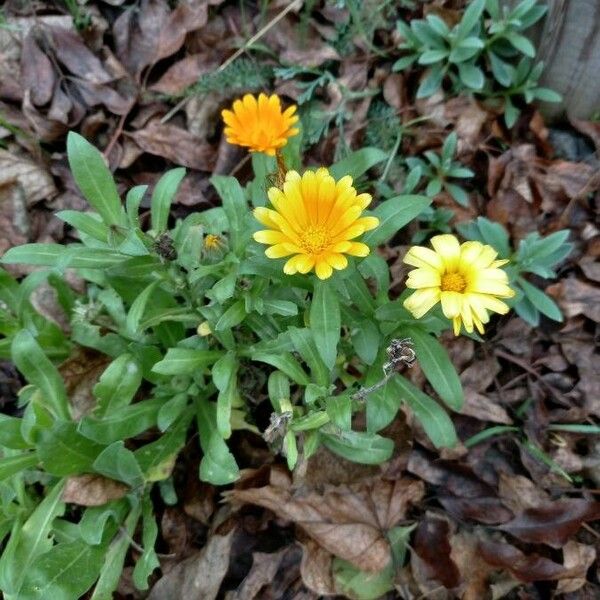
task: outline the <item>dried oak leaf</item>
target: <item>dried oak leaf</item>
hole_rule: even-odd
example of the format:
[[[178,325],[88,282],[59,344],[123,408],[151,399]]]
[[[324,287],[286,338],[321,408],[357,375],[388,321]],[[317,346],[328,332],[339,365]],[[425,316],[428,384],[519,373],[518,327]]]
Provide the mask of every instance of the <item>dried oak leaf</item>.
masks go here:
[[[218,64],[206,53],[200,53],[187,56],[174,64],[165,72],[160,79],[149,88],[152,91],[164,94],[172,95],[176,95],[197,82],[201,75],[214,71]]]
[[[581,314],[600,324],[600,289],[599,287],[580,280],[575,277],[568,277],[550,286],[546,289],[547,293],[555,298],[566,317],[571,317]]]
[[[451,516],[457,520],[461,521],[468,520],[474,520],[484,524],[491,525],[508,522],[514,516],[512,512],[502,504],[499,498],[490,496],[486,497],[472,498],[459,498],[452,496],[439,496],[438,500]]]
[[[156,583],[148,596],[148,600],[214,600],[217,596],[222,582],[229,567],[229,562],[232,544],[235,532],[235,527],[223,535],[213,534],[202,549],[193,555],[178,563],[160,579]]]
[[[457,595],[463,600],[479,600],[486,597],[488,575],[492,569],[482,558],[478,550],[478,539],[470,533],[461,531],[451,536],[450,540],[451,548],[451,559],[458,569],[461,576],[461,580]]]
[[[0,187],[10,184],[17,183],[23,190],[28,207],[39,201],[52,198],[57,192],[52,178],[44,166],[36,162],[28,156],[19,154],[14,151],[8,151],[0,148]]]
[[[586,575],[588,570],[596,558],[596,549],[592,546],[581,544],[571,540],[563,547],[563,558],[565,568],[575,571],[572,578],[562,579],[558,584],[556,591],[557,595],[562,594],[572,593],[578,590],[586,584]]]
[[[154,121],[142,129],[130,134],[133,139],[142,149],[151,154],[161,156],[177,164],[204,171],[212,171],[216,157],[213,147],[202,139],[179,127],[168,124],[164,124]]]
[[[583,522],[600,519],[600,502],[593,502],[582,499],[564,499],[533,508],[527,509],[510,521],[499,526],[500,530],[507,532],[525,542],[536,543],[543,543],[555,548],[561,548],[580,527]]]
[[[489,541],[480,541],[478,547],[480,555],[490,566],[510,571],[520,581],[527,582],[562,579],[571,576],[574,571],[537,554],[526,555],[515,547],[508,544]]]
[[[333,556],[312,539],[308,537],[300,543],[303,551],[300,568],[303,583],[311,590],[315,593],[321,596],[326,596],[336,594],[336,587],[332,572]]]
[[[417,555],[426,565],[426,573],[429,578],[438,580],[445,588],[455,588],[460,582],[460,572],[451,557],[451,546],[449,541],[450,527],[446,520],[435,518],[424,518],[419,524],[415,532],[413,547]]]
[[[46,105],[52,98],[56,80],[56,75],[52,64],[46,53],[41,50],[36,41],[36,30],[32,29],[26,37],[23,42],[21,54],[21,82],[24,88],[30,90],[32,103],[38,106]]]
[[[516,514],[524,510],[537,507],[550,501],[550,497],[543,489],[536,485],[529,479],[520,475],[511,475],[501,472],[499,477],[498,494],[503,503],[508,507]]]
[[[99,475],[91,474],[83,474],[85,475],[72,476],[67,479],[62,496],[64,502],[76,504],[83,506],[102,506],[108,502],[122,498],[129,492],[129,488],[122,483]]]
[[[241,490],[234,490],[228,494],[228,500],[256,504],[272,511],[279,517],[294,522],[330,553],[350,562],[359,569],[367,571],[380,571],[387,566],[391,557],[389,545],[384,533],[405,517],[408,505],[419,501],[424,495],[424,483],[406,479],[394,481],[374,480],[349,485],[329,486],[321,493],[311,490],[304,493],[294,493],[289,489],[271,486]]]

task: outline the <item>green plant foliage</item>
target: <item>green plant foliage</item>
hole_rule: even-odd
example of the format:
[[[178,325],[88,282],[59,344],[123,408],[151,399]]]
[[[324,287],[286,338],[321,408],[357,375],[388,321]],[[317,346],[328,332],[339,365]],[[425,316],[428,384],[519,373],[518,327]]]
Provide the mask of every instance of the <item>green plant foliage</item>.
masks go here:
[[[435,196],[443,190],[450,194],[454,200],[463,206],[468,206],[469,202],[468,194],[462,187],[452,180],[459,180],[473,177],[474,173],[469,169],[462,166],[460,162],[453,160],[456,153],[458,138],[456,132],[452,132],[445,140],[442,146],[441,155],[429,150],[424,153],[425,159],[410,157],[406,159],[406,163],[416,178],[418,183],[422,175],[427,182],[425,193],[429,196]]]
[[[407,52],[393,64],[395,70],[402,70],[419,65],[427,70],[417,91],[417,98],[429,97],[438,90],[445,80],[449,82],[454,92],[467,91],[480,95],[485,98],[502,102],[505,121],[508,127],[512,127],[520,115],[514,99],[522,99],[526,104],[537,100],[556,103],[562,99],[556,92],[538,85],[543,65],[533,63],[537,51],[524,33],[545,15],[547,8],[535,0],[523,0],[511,8],[497,0],[474,0],[468,4],[460,22],[451,28],[440,16],[430,14],[424,19],[414,19],[409,24],[398,20],[397,27],[403,39],[400,48]]]
[[[523,274],[528,273],[544,279],[556,278],[557,274],[555,268],[572,252],[573,244],[567,241],[570,233],[567,229],[558,231],[542,238],[537,232],[532,232],[520,241],[515,252],[510,248],[509,235],[502,225],[480,216],[476,221],[459,225],[458,229],[464,237],[488,244],[498,250],[500,258],[510,260],[509,274],[511,275],[511,286],[517,293],[512,305],[519,316],[533,326],[537,326],[542,315],[560,323],[563,319],[561,311],[554,301],[535,285],[526,279]]]
[[[453,447],[458,441],[449,412],[461,409],[463,394],[458,376],[437,336],[451,324],[436,314],[417,321],[389,293],[391,277],[387,262],[374,251],[366,259],[351,257],[348,266],[323,282],[312,275],[285,275],[281,259],[269,259],[251,237],[257,227],[250,206],[262,204],[275,164],[267,158],[254,158],[255,179],[244,188],[235,177],[216,176],[211,180],[222,205],[172,222],[170,207],[184,175],[183,169],[168,171],[149,193],[150,223],[143,231],[139,211],[146,187],[130,189],[124,204],[98,150],[73,132],[67,144],[76,183],[90,204],[90,212],[64,212],[59,216],[79,232],[80,244],[31,244],[10,249],[1,260],[6,264],[33,264],[41,268],[19,282],[0,268],[0,352],[13,361],[27,382],[18,400],[23,415],[0,417],[0,483],[7,492],[0,499],[0,535],[6,545],[0,561],[0,588],[8,600],[53,598],[73,600],[87,593],[97,600],[110,599],[135,536],[134,586],[143,591],[158,563],[155,548],[158,530],[152,499],[159,492],[168,504],[177,502],[170,475],[184,446],[195,443],[201,456],[197,477],[216,485],[228,485],[240,478],[240,468],[228,444],[236,429],[259,432],[249,394],[268,396],[274,411],[265,437],[285,458],[290,469],[323,446],[352,462],[377,465],[394,454],[394,442],[382,433],[401,409],[410,410],[436,447]],[[361,239],[373,248],[390,240],[431,206],[431,198],[414,193],[421,177],[419,171],[407,177],[405,194],[384,196],[372,209],[380,224]],[[70,394],[58,366],[78,345],[106,356],[106,365],[91,387],[91,406],[82,411]],[[84,475],[101,476],[123,493],[121,498],[96,507],[70,511],[65,519],[62,492],[67,478]],[[365,579],[349,565],[339,563],[334,571],[339,587],[355,597],[373,597],[389,588],[391,571]],[[389,162],[389,152],[365,146],[329,168],[335,177],[366,178],[370,169]],[[433,394],[424,394],[397,371],[389,346],[408,337]],[[28,298],[45,281],[53,287],[72,327],[70,337],[37,313]],[[557,256],[562,245],[531,241],[520,250],[520,263],[539,273],[541,256]],[[84,293],[70,291],[63,278],[66,269],[74,269],[87,284]],[[366,427],[356,429],[353,414],[366,409]],[[408,539],[399,531],[394,542],[400,551]],[[302,165],[298,146],[286,159]],[[205,246],[207,233],[219,240],[216,248]],[[442,152],[451,162],[454,147],[449,143]],[[249,375],[260,373],[249,385]]]

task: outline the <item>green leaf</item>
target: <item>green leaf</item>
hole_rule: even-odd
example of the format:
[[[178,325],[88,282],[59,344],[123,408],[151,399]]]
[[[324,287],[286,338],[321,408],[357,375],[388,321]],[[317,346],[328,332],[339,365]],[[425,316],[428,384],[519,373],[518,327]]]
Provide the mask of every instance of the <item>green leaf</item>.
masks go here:
[[[326,400],[326,411],[332,422],[343,430],[347,431],[351,431],[352,403],[351,398],[349,394],[343,394],[338,396],[332,396]]]
[[[101,375],[98,383],[94,386],[93,393],[97,401],[94,415],[102,417],[129,405],[142,382],[142,371],[137,361],[131,354],[123,354],[113,361]]]
[[[291,472],[293,470],[297,462],[298,458],[298,452],[295,434],[291,431],[289,431],[284,435],[283,446],[283,452],[286,457],[288,468]]]
[[[70,419],[70,413],[67,396],[62,377],[56,368],[47,357],[35,339],[28,330],[23,330],[16,334],[11,345],[11,358],[19,370],[29,382],[40,389],[44,405],[48,408],[57,419]]]
[[[93,467],[95,471],[109,478],[124,482],[134,489],[143,485],[144,479],[142,471],[133,453],[125,447],[123,441],[119,440],[107,447],[97,458],[94,463]]]
[[[375,323],[367,318],[363,317],[358,327],[352,328],[351,335],[351,340],[356,353],[363,362],[370,365],[375,361],[382,341],[382,337],[380,333],[379,329]]]
[[[246,315],[245,305],[243,300],[239,300],[228,308],[218,320],[215,326],[215,331],[227,331],[240,324],[245,319]]]
[[[61,500],[63,486],[63,482],[59,482],[50,490],[42,501],[33,511],[24,524],[15,521],[11,536],[0,557],[0,586],[7,600],[19,600],[25,576],[40,556],[52,548],[52,541],[49,536],[54,519],[64,513],[65,505]]]
[[[445,187],[446,191],[450,194],[455,201],[461,205],[467,207],[469,206],[469,196],[467,192],[463,188],[458,185],[449,183],[445,183]]]
[[[17,455],[9,456],[0,458],[0,481],[1,481],[10,477],[17,473],[37,465],[39,461],[38,457],[36,453],[25,453]]]
[[[239,478],[240,473],[234,457],[230,452],[222,438],[219,434],[216,425],[216,405],[205,399],[197,398],[197,422],[200,438],[200,444],[204,454],[200,466],[200,479],[215,485],[225,485],[231,483]]]
[[[382,244],[388,241],[405,225],[416,217],[431,204],[432,199],[425,196],[417,195],[401,195],[389,199],[381,203],[372,213],[375,216],[380,220],[379,226],[364,235],[362,241],[372,247]]]
[[[483,71],[472,63],[459,63],[458,66],[459,77],[464,85],[471,89],[478,90],[482,90],[485,80]]]
[[[378,148],[372,147],[367,147],[356,151],[352,152],[346,157],[329,167],[330,174],[337,180],[349,174],[355,180],[375,165],[382,162],[388,158],[388,154]]]
[[[91,206],[98,212],[107,225],[125,225],[125,216],[113,177],[105,163],[102,154],[84,138],[71,130],[67,137],[67,151],[69,163],[73,176],[78,187]]]
[[[206,367],[211,365],[221,357],[223,353],[219,351],[184,348],[169,348],[164,358],[153,366],[152,371],[164,375],[190,375]]]
[[[318,385],[328,386],[330,382],[330,374],[329,370],[323,361],[318,350],[310,330],[305,328],[290,327],[288,330],[293,344],[296,350],[307,364],[311,370],[313,378]]]
[[[394,444],[392,440],[385,438],[373,433],[349,431],[343,431],[337,436],[321,431],[320,433],[323,444],[330,450],[335,453],[350,461],[365,464],[380,464],[391,458],[394,448]]]
[[[513,307],[518,316],[525,321],[534,327],[538,327],[540,320],[540,313],[531,302],[528,297],[524,296]]]
[[[74,422],[58,422],[50,429],[40,431],[40,440],[37,445],[39,458],[47,472],[59,476],[64,476],[88,472],[92,472],[92,466],[95,460],[105,447],[89,439],[77,431],[78,424]]]
[[[105,550],[103,546],[90,546],[82,540],[78,539],[73,541],[60,543],[54,546],[51,550],[37,558],[25,574],[22,588],[18,596],[19,600],[71,600],[83,597],[86,591],[91,587],[98,576]]]
[[[536,87],[533,91],[535,98],[541,101],[554,103],[561,102],[563,98],[560,94],[548,88],[542,87]]]
[[[81,419],[78,426],[79,433],[88,438],[102,444],[109,444],[115,441],[131,438],[156,425],[158,412],[163,404],[163,399],[149,399],[108,412],[101,419],[94,416],[86,416]]]
[[[158,529],[151,499],[149,494],[145,494],[142,503],[142,514],[143,518],[142,539],[144,550],[141,556],[137,561],[133,573],[133,581],[137,589],[144,590],[148,589],[148,578],[156,568],[160,566],[154,547],[158,534]]]
[[[527,281],[523,278],[519,276],[518,281],[526,296],[536,309],[549,318],[559,322],[563,322],[563,316],[558,306],[549,296]]]
[[[412,531],[416,528],[417,524],[416,523],[408,526],[398,526],[394,527],[387,532],[387,537],[391,547],[394,565],[397,568],[401,568],[404,564],[407,550],[409,547],[408,542]]]
[[[374,433],[380,431],[389,425],[394,419],[402,403],[402,397],[395,383],[396,377],[386,383],[383,387],[369,394],[366,403],[366,409],[367,431]],[[369,376],[365,382],[365,386],[371,385],[381,378],[381,360],[369,373]]]
[[[441,61],[448,56],[449,50],[445,49],[432,49],[424,52],[419,56],[418,63],[422,65],[428,65],[436,63]]]
[[[251,360],[268,364],[278,369],[299,385],[305,386],[310,383],[310,379],[298,362],[290,352],[273,353],[264,351],[256,351],[251,354]]]
[[[370,572],[362,571],[357,568],[351,563],[338,557],[334,557],[332,565],[332,573],[334,578],[337,593],[354,600],[376,600],[380,598],[390,591],[394,589],[394,572],[391,564],[379,572]]]
[[[476,25],[477,25],[485,7],[485,0],[473,0],[468,5],[459,24],[454,28],[458,38],[467,36]]]
[[[218,175],[214,175],[210,180],[221,198],[224,210],[227,216],[229,227],[231,246],[236,254],[240,254],[244,249],[247,242],[250,236],[250,232],[247,225],[249,216],[248,205],[243,189],[237,179],[234,177]]]
[[[235,353],[230,351],[218,360],[213,366],[211,371],[213,382],[219,391],[217,402],[216,418],[217,428],[221,436],[226,439],[231,436],[231,411],[234,401],[240,397],[237,388],[237,372],[239,365]]]
[[[82,539],[87,543],[91,545],[96,545],[100,544],[105,536],[106,531],[110,525],[112,530],[114,524],[120,524],[125,516],[129,508],[129,501],[125,498],[117,500],[110,501],[104,505],[86,508],[79,523],[79,533]]]
[[[186,436],[189,425],[193,417],[193,411],[190,406],[173,427],[167,433],[156,440],[137,449],[134,454],[143,472],[146,481],[161,481],[169,477],[173,469],[178,453],[184,445],[186,441]]]
[[[159,279],[150,283],[134,300],[127,315],[126,326],[128,331],[132,334],[138,333],[140,327],[140,323],[144,315],[148,302],[153,295],[160,282]]]
[[[154,189],[151,200],[151,222],[152,230],[156,233],[162,233],[166,231],[171,204],[176,194],[180,184],[186,173],[186,168],[180,167],[166,172],[158,181]]]
[[[490,61],[492,73],[498,82],[503,86],[507,88],[510,87],[515,76],[515,72],[513,67],[498,57],[498,55],[493,52],[488,52],[487,55]]]
[[[160,430],[163,431],[167,430],[172,423],[178,418],[185,409],[188,403],[188,393],[184,392],[174,395],[172,398],[164,403],[159,410],[157,417],[157,424]]]
[[[123,570],[125,558],[130,545],[130,541],[134,535],[141,511],[141,504],[138,503],[132,510],[125,521],[124,528],[126,535],[117,534],[111,544],[104,558],[98,581],[90,600],[112,600],[114,593],[118,586]]]
[[[340,338],[341,320],[339,301],[331,283],[326,281],[320,281],[315,283],[313,296],[310,309],[310,329],[318,351],[324,363],[330,370],[334,367],[337,356],[337,346]]]
[[[406,327],[404,331],[412,339],[417,358],[420,366],[431,385],[448,406],[454,410],[458,411],[462,408],[464,401],[464,394],[458,374],[445,349],[433,336],[423,332],[419,327]]]
[[[108,243],[109,229],[95,213],[88,213],[71,210],[65,210],[55,213],[57,217],[70,225],[79,231],[101,242]]]
[[[130,189],[126,197],[126,209],[128,221],[131,227],[138,228],[140,227],[139,216],[139,207],[148,187],[147,185],[139,185]]]
[[[24,439],[21,431],[22,419],[6,415],[0,413],[0,446],[12,449],[22,449],[29,448],[30,444]]]
[[[424,78],[423,77],[417,91],[417,99],[425,98],[434,94],[439,88],[445,75],[445,71],[440,65],[436,65],[429,70]]]
[[[68,253],[68,248],[59,244],[43,243],[37,243],[35,244],[26,244],[10,248],[2,257],[0,261],[5,264],[26,264],[36,266],[52,266],[58,264],[61,259]]]
[[[394,379],[394,387],[397,388],[400,396],[408,405],[432,442],[437,448],[446,447],[454,447],[457,442],[456,434],[453,423],[447,414],[435,401],[413,385],[403,377],[397,375]]]
[[[504,34],[503,37],[508,40],[513,47],[521,52],[525,55],[530,58],[534,58],[536,53],[535,48],[529,39],[522,35],[518,34],[514,32],[509,31]]]

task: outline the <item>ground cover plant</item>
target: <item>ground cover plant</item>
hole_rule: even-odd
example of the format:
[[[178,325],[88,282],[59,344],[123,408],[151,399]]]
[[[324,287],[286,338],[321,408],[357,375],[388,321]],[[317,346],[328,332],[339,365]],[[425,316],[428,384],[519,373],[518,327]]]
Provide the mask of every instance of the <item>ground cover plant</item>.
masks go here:
[[[0,244],[0,589],[6,599],[163,598],[592,598],[598,594],[598,357],[594,342],[599,324],[596,124],[580,120],[561,127],[546,124],[534,101],[560,102],[560,96],[538,83],[543,71],[529,29],[544,18],[545,7],[534,0],[454,2],[224,2],[143,0],[130,6],[119,2],[42,4],[34,10],[9,1],[1,13],[0,44],[8,52],[0,88],[0,218],[5,234]]]

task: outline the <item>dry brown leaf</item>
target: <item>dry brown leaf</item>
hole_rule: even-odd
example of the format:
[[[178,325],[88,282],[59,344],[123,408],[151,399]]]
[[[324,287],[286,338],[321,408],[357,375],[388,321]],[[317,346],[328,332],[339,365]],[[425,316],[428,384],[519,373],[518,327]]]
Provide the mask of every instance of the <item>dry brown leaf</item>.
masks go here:
[[[64,502],[76,504],[83,506],[102,506],[108,502],[122,498],[129,492],[129,488],[122,483],[99,475],[89,474],[72,476],[67,479],[62,496]]]
[[[486,597],[487,579],[491,569],[489,565],[483,561],[478,550],[478,539],[470,533],[461,531],[453,535],[450,540],[451,546],[451,558],[461,575],[461,581],[458,593],[461,600],[479,600]]]
[[[504,504],[517,514],[528,508],[534,508],[549,501],[550,497],[545,491],[524,476],[518,475],[509,475],[505,473],[500,473],[498,493]]]
[[[169,13],[168,3],[164,0],[143,0],[137,5],[133,5],[125,10],[114,22],[113,29],[117,57],[130,73],[138,80],[143,69],[155,62],[157,54],[156,43],[160,39],[161,31],[168,21]]]
[[[45,199],[51,199],[57,192],[52,178],[45,167],[36,162],[29,157],[18,153],[16,149],[12,148],[9,150],[0,149],[0,187],[17,183],[22,189],[28,206]]]
[[[184,43],[187,34],[202,27],[207,23],[208,17],[208,3],[204,0],[187,0],[178,3],[175,9],[169,15],[164,25],[161,29],[159,39],[157,40],[156,53],[154,62],[171,55],[178,51]]]
[[[153,121],[143,129],[130,134],[137,144],[145,151],[165,158],[176,164],[186,166],[198,170],[211,171],[216,159],[213,147],[208,143],[185,130],[173,125]]]
[[[157,82],[150,87],[150,90],[159,93],[172,95],[176,95],[197,82],[201,75],[214,71],[219,64],[204,53],[197,53],[186,57],[172,65]]]
[[[226,593],[225,600],[253,600],[256,598],[263,598],[264,594],[260,591],[272,583],[284,559],[290,552],[296,550],[289,546],[273,553],[254,552],[252,556],[252,567],[236,591]]]
[[[228,496],[230,500],[255,504],[273,511],[280,517],[295,523],[324,548],[333,554],[350,562],[360,569],[368,571],[379,571],[386,567],[390,559],[390,549],[384,533],[405,517],[408,505],[417,502],[422,498],[424,491],[423,483],[404,478],[395,482],[378,480],[327,488],[321,493],[314,491],[292,493],[289,489],[271,486],[242,490],[233,490]]]
[[[214,600],[217,596],[223,579],[229,567],[229,560],[235,529],[231,529],[226,535],[213,534],[202,549],[193,555],[178,563],[160,579],[156,583],[148,596],[148,600]]]
[[[427,517],[419,523],[414,535],[413,546],[415,553],[411,554],[411,562],[416,554],[426,566],[425,571],[428,579],[433,579],[440,582],[445,588],[453,588],[459,585],[460,579],[460,573],[451,556],[451,548],[449,540],[450,526],[445,519]]]
[[[31,93],[31,99],[34,104],[39,106],[44,105],[49,102],[52,97],[55,85],[56,78],[53,66],[49,58],[39,47],[35,39],[35,30],[31,30],[24,40],[21,55],[21,81],[24,88],[29,89]]]
[[[563,594],[572,593],[578,590],[585,585],[587,581],[586,576],[588,569],[592,565],[596,558],[596,551],[594,547],[571,540],[563,547],[563,556],[565,568],[575,571],[572,578],[564,579],[559,581],[556,592],[558,594]]]
[[[55,52],[58,59],[71,73],[93,84],[101,84],[110,82],[114,79],[112,75],[106,71],[98,57],[86,46],[78,34],[73,29],[57,28],[48,29],[48,33],[51,40],[52,47]]]
[[[552,285],[547,288],[545,292],[554,297],[566,317],[572,317],[582,314],[599,324],[600,322],[600,288],[574,277],[567,277]]]
[[[332,573],[332,568],[333,556],[316,542],[309,538],[301,542],[303,553],[300,568],[302,579],[305,585],[312,591],[321,596],[332,595],[336,593],[335,582]]]

